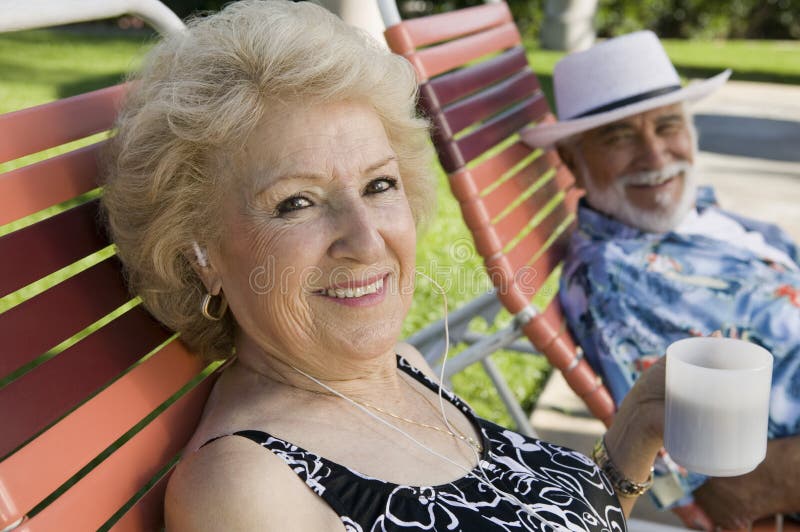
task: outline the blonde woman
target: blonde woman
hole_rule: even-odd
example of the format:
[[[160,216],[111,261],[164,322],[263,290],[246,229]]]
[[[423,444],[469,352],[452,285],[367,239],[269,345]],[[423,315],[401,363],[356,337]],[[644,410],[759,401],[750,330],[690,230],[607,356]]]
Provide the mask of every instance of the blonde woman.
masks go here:
[[[624,515],[646,486],[652,460],[661,444],[663,368],[657,367],[623,406],[599,456],[614,483],[589,459],[573,451],[525,437],[476,417],[464,403],[439,387],[420,354],[398,340],[412,298],[417,230],[432,213],[434,194],[427,123],[415,115],[416,84],[412,68],[404,59],[386,52],[318,6],[305,3],[244,0],[190,24],[187,32],[157,45],[141,70],[120,118],[117,135],[110,150],[105,205],[111,229],[133,289],[156,316],[203,356],[231,360],[209,399],[203,419],[169,485],[166,503],[167,529],[180,531],[227,530],[624,530]]]

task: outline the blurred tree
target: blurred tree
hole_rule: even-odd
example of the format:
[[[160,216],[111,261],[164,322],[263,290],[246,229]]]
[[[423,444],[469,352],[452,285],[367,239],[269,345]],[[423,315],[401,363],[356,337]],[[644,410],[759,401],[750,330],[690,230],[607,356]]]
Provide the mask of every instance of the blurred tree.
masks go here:
[[[652,29],[662,37],[699,38],[720,38],[795,39],[800,38],[800,0],[601,0],[596,22],[599,36],[612,36],[643,28]]]
[[[701,38],[800,39],[800,0],[600,0],[596,22],[598,34],[605,37],[617,35],[645,28],[652,29],[662,37]],[[544,0],[506,0],[523,35],[536,36],[540,30],[543,19]],[[437,13],[480,4],[482,0],[449,0],[438,2],[419,0],[399,0],[398,3],[405,16]]]
[[[165,4],[182,19],[192,14],[204,11],[216,11],[226,4],[231,0],[161,0]]]
[[[701,38],[800,39],[800,0],[600,0],[596,21],[598,35],[604,37],[617,35],[645,28],[652,29],[662,37]],[[537,37],[544,17],[544,0],[506,0],[524,37]],[[397,0],[402,16],[406,18],[444,12],[460,8],[482,4],[484,0]],[[219,9],[230,0],[165,0],[166,4],[182,18],[199,11]]]
[[[523,37],[533,37],[538,38],[545,15],[545,4],[546,0],[508,0],[509,7],[511,11]]]

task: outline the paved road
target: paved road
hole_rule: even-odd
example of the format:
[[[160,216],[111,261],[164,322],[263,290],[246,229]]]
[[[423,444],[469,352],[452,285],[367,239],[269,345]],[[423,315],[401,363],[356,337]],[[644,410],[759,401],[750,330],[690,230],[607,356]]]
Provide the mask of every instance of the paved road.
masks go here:
[[[712,184],[717,191],[722,206],[740,214],[777,223],[800,242],[800,86],[731,81],[694,107],[695,119],[700,135],[700,153],[698,157],[698,173],[700,181]]]

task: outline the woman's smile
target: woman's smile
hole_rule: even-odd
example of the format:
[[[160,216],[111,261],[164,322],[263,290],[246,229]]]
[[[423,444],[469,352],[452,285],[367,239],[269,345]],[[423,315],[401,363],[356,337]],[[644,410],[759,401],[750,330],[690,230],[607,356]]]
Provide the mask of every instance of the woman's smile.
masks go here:
[[[390,274],[388,274],[359,283],[355,282],[347,284],[341,284],[317,292],[317,294],[333,301],[337,303],[349,306],[373,306],[379,304],[385,299],[386,294],[387,280]]]

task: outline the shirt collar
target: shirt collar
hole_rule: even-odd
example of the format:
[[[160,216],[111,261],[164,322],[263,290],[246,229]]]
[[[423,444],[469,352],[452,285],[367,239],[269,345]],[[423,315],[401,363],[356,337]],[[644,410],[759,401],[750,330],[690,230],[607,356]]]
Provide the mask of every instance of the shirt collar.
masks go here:
[[[664,236],[654,233],[649,233],[625,224],[602,213],[595,210],[582,198],[579,203],[578,210],[578,222],[580,231],[592,237],[600,239],[626,239],[656,237]],[[716,196],[712,186],[699,186],[696,192],[696,207],[700,213],[717,204]]]

